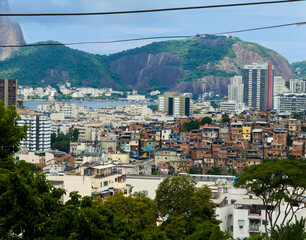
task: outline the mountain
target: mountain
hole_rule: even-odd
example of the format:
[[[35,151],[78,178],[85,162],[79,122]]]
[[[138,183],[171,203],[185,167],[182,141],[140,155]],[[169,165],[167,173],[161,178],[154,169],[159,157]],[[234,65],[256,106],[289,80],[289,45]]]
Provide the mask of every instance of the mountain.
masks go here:
[[[6,17],[0,17],[0,45],[17,45],[24,44],[26,43],[21,29],[18,23]],[[0,60],[3,60],[9,58],[13,52],[18,50],[18,48],[0,48]],[[7,0],[0,0],[0,12],[6,12],[6,14],[9,10],[9,6]]]
[[[296,77],[297,78],[302,79],[306,79],[306,60],[304,61],[296,62],[291,64],[292,71],[293,71]]]
[[[275,76],[281,75],[287,80],[294,77],[293,73],[287,60],[276,52],[255,43],[246,42],[234,37],[209,35],[187,39],[155,42],[145,46],[109,55],[97,55],[71,49],[63,45],[59,46],[27,47],[14,52],[10,58],[0,62],[0,78],[17,78],[20,85],[43,86],[70,81],[73,86],[111,87],[115,89],[136,89],[142,92],[158,89],[163,90],[175,90],[181,92],[190,92],[201,94],[206,91],[214,91],[221,94],[227,94],[227,87],[230,77],[237,75],[241,75],[244,64],[250,64],[256,62],[264,62],[271,61],[275,67]]]

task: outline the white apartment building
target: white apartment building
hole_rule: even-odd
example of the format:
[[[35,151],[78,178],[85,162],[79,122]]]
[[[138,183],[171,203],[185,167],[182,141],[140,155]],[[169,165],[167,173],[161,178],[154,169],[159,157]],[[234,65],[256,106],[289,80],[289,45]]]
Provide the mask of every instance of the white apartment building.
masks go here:
[[[265,222],[269,230],[269,220],[265,216],[265,212],[262,200],[257,197],[250,195],[245,195],[242,199],[238,200],[234,203],[234,207],[232,217],[232,224],[233,230],[232,234],[234,238],[240,238],[251,237],[256,234],[265,233]],[[280,216],[276,224],[281,224],[282,219],[285,217],[285,210],[288,204],[287,202],[283,201],[281,204],[279,209],[275,209],[272,216],[273,221],[276,220],[278,214],[280,213]],[[304,215],[305,218],[306,211],[304,203],[298,203],[304,205],[304,209],[299,210],[296,215],[297,219],[299,219]],[[287,216],[287,219],[290,219],[290,216]],[[298,207],[293,207],[296,209]],[[270,206],[273,208],[273,205]]]
[[[285,93],[285,80],[280,76],[276,76],[274,77],[273,86],[273,95],[275,96]]]
[[[237,113],[237,114],[242,112],[242,111],[246,109],[245,104],[243,102],[233,101],[229,101],[225,102],[221,102],[220,105],[220,109],[222,112],[229,113]]]
[[[284,93],[284,94],[276,96],[275,95],[274,103],[274,107],[277,111],[282,112],[297,112],[302,111],[306,109],[306,93]]]
[[[230,79],[230,83],[228,86],[228,100],[231,101],[243,102],[243,97],[244,85],[242,82],[242,76],[235,76]]]
[[[290,89],[292,93],[306,93],[306,80],[298,79],[290,79]]]
[[[51,122],[50,118],[46,116],[34,115],[21,115],[21,120],[18,120],[18,124],[21,125],[27,125],[28,127],[27,134],[26,138],[21,141],[21,148],[26,148],[30,151],[32,152],[39,151],[49,151],[51,148]]]
[[[128,95],[127,98],[127,100],[136,101],[144,101],[146,99],[145,96],[146,95]]]
[[[114,165],[92,165],[89,163],[82,165],[79,169],[81,175],[65,175],[57,176],[47,175],[47,178],[53,186],[64,188],[67,191],[62,200],[66,203],[69,199],[69,194],[74,191],[78,191],[78,192],[82,197],[87,196],[99,196],[103,198],[103,199],[114,194],[115,193],[121,191],[128,195],[131,191],[132,187],[126,184],[126,180],[124,175],[122,175],[121,171]]]

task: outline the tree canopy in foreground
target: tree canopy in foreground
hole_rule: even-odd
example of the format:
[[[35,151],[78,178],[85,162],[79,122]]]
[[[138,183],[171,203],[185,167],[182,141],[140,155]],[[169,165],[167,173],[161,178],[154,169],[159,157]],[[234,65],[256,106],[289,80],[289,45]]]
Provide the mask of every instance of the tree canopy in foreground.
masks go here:
[[[286,234],[286,230],[293,219],[295,215],[295,213],[301,209],[302,205],[296,204],[301,201],[301,197],[305,195],[306,183],[306,162],[295,160],[279,160],[274,162],[268,162],[250,167],[236,182],[236,186],[247,187],[257,196],[262,200],[266,215],[266,219],[268,219],[271,239],[274,239],[274,235],[279,221],[280,222],[279,227],[283,229],[282,234]],[[273,211],[280,209],[281,205],[284,201],[288,203],[285,208],[284,217],[281,216],[281,211]],[[266,236],[269,236],[267,221],[265,221]]]

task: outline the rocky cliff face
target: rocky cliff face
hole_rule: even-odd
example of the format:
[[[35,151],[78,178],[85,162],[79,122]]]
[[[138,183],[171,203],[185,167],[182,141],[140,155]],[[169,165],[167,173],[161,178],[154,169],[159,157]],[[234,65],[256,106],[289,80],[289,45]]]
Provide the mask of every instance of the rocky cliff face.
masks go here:
[[[0,17],[0,45],[14,45],[25,44],[25,40],[21,29],[18,23],[8,18],[4,17]],[[18,50],[18,48],[0,48],[0,59],[1,61],[5,59],[9,58],[14,51]],[[0,12],[8,12],[9,10],[9,6],[7,0],[0,0]]]
[[[138,90],[145,91],[156,88],[157,87],[166,85],[169,89],[174,88],[179,80],[184,78],[185,74],[183,70],[175,66],[173,66],[170,64],[183,63],[179,56],[168,53],[159,53],[155,55],[151,54],[141,53],[137,55],[130,55],[124,56],[111,63],[111,69],[117,73],[120,77],[122,79],[122,83],[133,88]]]

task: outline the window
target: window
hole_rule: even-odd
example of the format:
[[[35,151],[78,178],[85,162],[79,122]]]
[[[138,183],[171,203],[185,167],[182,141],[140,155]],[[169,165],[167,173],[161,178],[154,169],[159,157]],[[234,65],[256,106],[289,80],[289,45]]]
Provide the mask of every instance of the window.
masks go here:
[[[108,186],[108,181],[104,181],[104,186]]]
[[[239,226],[243,226],[245,224],[245,220],[238,220],[238,224]]]

